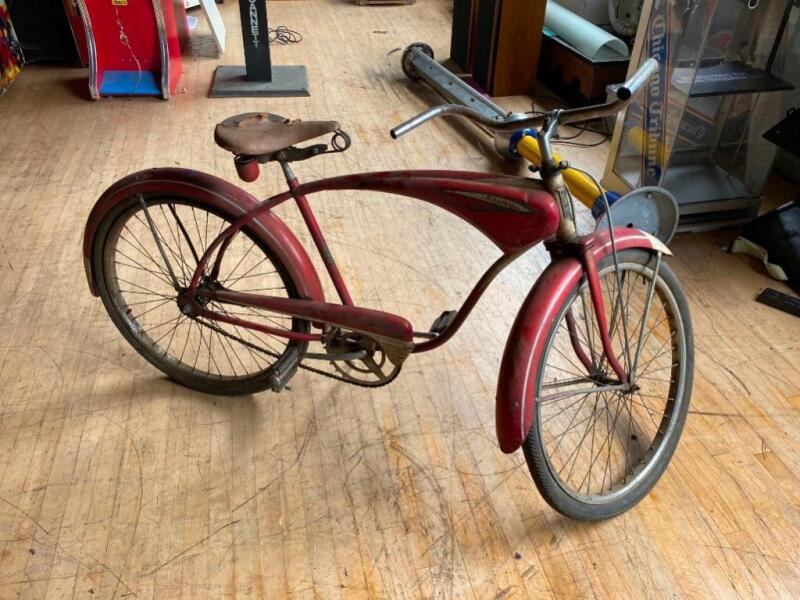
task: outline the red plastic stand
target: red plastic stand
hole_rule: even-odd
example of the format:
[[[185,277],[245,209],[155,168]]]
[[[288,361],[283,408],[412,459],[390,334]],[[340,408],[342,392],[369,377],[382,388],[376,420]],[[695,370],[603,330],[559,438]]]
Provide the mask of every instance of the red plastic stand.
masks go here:
[[[182,70],[181,48],[188,34],[183,0],[78,0],[86,35],[90,67],[90,91],[93,98],[115,95],[155,95],[168,99],[175,92]]]
[[[75,42],[80,62],[84,66],[89,65],[89,54],[85,30],[81,13],[75,0],[64,0],[64,5],[68,20]]]

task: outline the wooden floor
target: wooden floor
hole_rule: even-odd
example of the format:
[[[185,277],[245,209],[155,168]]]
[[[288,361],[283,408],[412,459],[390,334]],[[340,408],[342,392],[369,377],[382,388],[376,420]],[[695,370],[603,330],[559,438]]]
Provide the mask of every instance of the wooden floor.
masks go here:
[[[276,64],[307,64],[313,93],[309,99],[206,100],[210,76],[218,63],[202,19],[177,97],[169,102],[147,99],[87,100],[85,70],[30,66],[0,102],[3,147],[0,153],[0,598],[360,598],[799,597],[800,575],[800,320],[755,303],[754,296],[771,282],[755,261],[722,252],[731,233],[677,237],[672,262],[691,300],[697,347],[695,390],[688,424],[671,467],[653,492],[635,510],[608,522],[584,525],[561,518],[539,498],[520,453],[507,457],[497,449],[494,431],[494,393],[501,353],[516,310],[547,259],[536,249],[498,279],[459,335],[443,350],[410,358],[398,382],[373,392],[299,373],[288,392],[230,399],[193,393],[166,380],[126,345],[86,285],[81,254],[82,227],[97,196],[114,180],[134,170],[154,166],[186,165],[236,180],[231,156],[213,146],[213,123],[235,113],[263,109],[298,118],[339,119],[355,143],[345,155],[318,158],[296,169],[306,179],[350,171],[397,168],[515,169],[485,157],[478,134],[466,131],[473,144],[444,122],[394,143],[387,129],[431,103],[432,97],[403,78],[393,49],[417,40],[431,42],[441,58],[448,54],[449,2],[422,0],[409,7],[359,7],[346,0],[308,0],[270,5],[271,25],[285,24],[306,35],[300,45],[273,48]],[[455,218],[426,205],[392,197],[344,193],[314,201],[358,301],[377,308],[401,311],[422,329],[444,309],[455,308],[498,251]],[[226,64],[242,63],[234,2],[222,6],[230,34]],[[608,147],[563,153],[600,174]],[[279,175],[273,170],[252,190],[277,191]],[[508,107],[525,108],[525,98],[503,100]],[[299,217],[287,209],[280,213],[295,225]]]

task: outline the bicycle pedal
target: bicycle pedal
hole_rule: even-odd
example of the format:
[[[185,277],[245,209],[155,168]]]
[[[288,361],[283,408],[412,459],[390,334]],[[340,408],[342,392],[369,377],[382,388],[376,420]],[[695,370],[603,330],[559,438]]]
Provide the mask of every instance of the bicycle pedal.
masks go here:
[[[439,335],[447,329],[456,317],[457,311],[449,310],[451,311],[445,311],[438,317],[434,321],[429,330],[431,334]]]
[[[288,359],[282,368],[278,366],[273,367],[272,372],[269,377],[269,386],[272,391],[277,393],[285,389],[289,390],[291,389],[288,385],[289,380],[295,375],[298,369],[300,361],[300,356],[297,348],[292,348]]]

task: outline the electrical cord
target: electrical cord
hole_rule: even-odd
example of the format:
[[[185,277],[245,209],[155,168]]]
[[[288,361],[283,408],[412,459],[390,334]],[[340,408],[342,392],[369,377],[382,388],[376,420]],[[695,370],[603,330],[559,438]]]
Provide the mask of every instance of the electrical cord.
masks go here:
[[[553,143],[558,143],[566,146],[570,146],[588,148],[600,146],[608,141],[611,136],[605,119],[601,119],[604,131],[602,132],[590,129],[588,124],[580,126],[575,126],[581,131],[571,136],[563,137],[553,140]],[[587,132],[587,131],[602,136],[600,140],[595,142],[573,142],[569,141],[577,138]]]
[[[270,43],[274,43],[280,45],[287,45],[301,42],[303,38],[302,34],[283,25],[279,25],[278,27],[269,29],[268,34]]]
[[[552,144],[560,144],[564,146],[568,146],[582,148],[591,148],[600,146],[604,144],[609,140],[609,136],[604,136],[601,140],[591,143],[569,142],[561,142],[558,140],[552,140]]]
[[[590,148],[600,146],[607,142],[611,138],[611,133],[608,128],[607,122],[603,118],[602,120],[604,131],[597,131],[590,128],[588,124],[570,126],[579,130],[575,134],[567,136],[559,136],[550,143],[583,148]],[[569,141],[577,139],[588,131],[603,136],[599,141],[589,143]],[[543,116],[548,113],[545,111],[539,111],[535,109],[535,100],[532,104],[532,110],[525,113],[535,116]],[[560,103],[561,101],[551,96],[542,96],[543,98]]]

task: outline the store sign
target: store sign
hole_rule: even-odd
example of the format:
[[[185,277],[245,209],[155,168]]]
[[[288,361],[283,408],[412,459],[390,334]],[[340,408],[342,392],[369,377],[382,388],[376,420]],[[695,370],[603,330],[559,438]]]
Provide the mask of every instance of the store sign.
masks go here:
[[[645,131],[638,127],[633,127],[629,130],[627,142],[635,149],[642,148],[643,154],[650,154],[642,157],[644,169],[650,160],[660,160],[656,165],[665,165],[670,150],[667,144],[667,140],[675,140],[674,144],[682,143],[686,145],[697,147],[710,147],[715,141],[714,116],[719,109],[719,98],[704,98],[702,102],[695,102],[695,106],[668,105],[663,119],[654,122],[655,127],[663,136],[657,149],[652,147],[652,138],[646,138],[647,146],[645,148]],[[629,117],[635,123],[644,123],[644,110],[642,105],[638,103],[633,103],[628,110]],[[664,109],[658,108],[654,113]]]
[[[257,49],[260,43],[259,36],[260,31],[258,10],[256,2],[258,0],[249,0],[249,17],[251,40],[252,45]]]
[[[271,63],[269,51],[268,30],[266,0],[239,0],[241,25],[243,36],[247,77],[250,81],[271,81]]]

